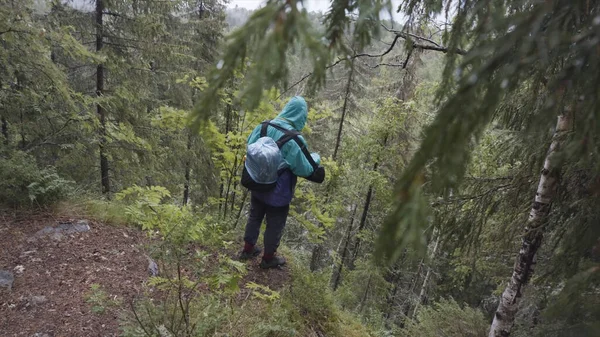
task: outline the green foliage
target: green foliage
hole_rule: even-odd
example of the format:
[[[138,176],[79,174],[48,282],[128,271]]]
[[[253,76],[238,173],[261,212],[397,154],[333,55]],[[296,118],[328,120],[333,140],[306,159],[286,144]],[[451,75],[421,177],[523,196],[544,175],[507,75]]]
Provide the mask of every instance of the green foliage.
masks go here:
[[[368,311],[373,311],[374,316],[381,316],[385,303],[381,300],[385,298],[390,286],[385,280],[381,269],[373,265],[372,261],[366,259],[362,259],[356,262],[356,266],[344,275],[342,286],[335,292],[336,301],[343,307],[360,314],[364,313]],[[368,312],[365,316],[369,316]]]
[[[430,305],[432,300],[451,296],[461,303],[483,307],[491,317],[496,298],[510,273],[514,256],[557,113],[573,111],[575,119],[571,140],[557,157],[563,167],[557,200],[553,204],[530,293],[525,292],[524,307],[514,333],[520,335],[597,334],[597,289],[598,187],[598,48],[598,1],[463,0],[406,0],[399,9],[406,22],[381,21],[382,10],[391,10],[390,0],[333,0],[326,14],[306,13],[300,1],[272,0],[255,13],[240,12],[250,20],[230,34],[221,50],[221,35],[225,29],[224,3],[219,0],[105,1],[103,51],[95,52],[96,23],[92,14],[78,11],[59,1],[0,1],[0,146],[0,202],[16,205],[52,203],[69,195],[72,178],[91,200],[70,210],[103,222],[138,225],[154,238],[148,252],[160,265],[161,275],[150,279],[149,286],[164,295],[160,301],[141,301],[124,329],[125,335],[270,336],[326,335],[337,336],[394,335],[401,324],[414,336],[483,332],[480,313],[449,300]],[[249,193],[238,185],[248,133],[261,121],[275,116],[290,95],[304,95],[309,103],[309,122],[304,132],[310,147],[320,153],[328,174],[324,186],[299,180],[284,239],[292,256],[302,256],[317,243],[326,256],[312,255],[340,270],[339,289],[331,294],[327,272],[311,273],[295,264],[292,286],[275,291],[262,284],[246,283],[247,299],[239,294],[246,267],[228,256],[235,241],[226,231],[243,222]],[[105,108],[109,175],[116,202],[94,200],[99,181],[98,160],[102,130],[96,107]],[[97,97],[95,77],[99,63],[106,69],[103,96]],[[437,256],[431,251],[433,232],[441,244]],[[417,304],[421,309],[417,320],[408,317]],[[371,262],[396,262],[385,270]],[[341,142],[333,160],[339,129]],[[201,128],[193,133],[188,119]],[[420,262],[412,257],[433,254]],[[439,26],[438,18],[451,23]],[[93,291],[102,300],[101,288]]]
[[[386,224],[382,237],[400,237],[404,230],[403,219],[412,218],[425,223],[425,213],[418,209],[426,205],[419,190],[426,168],[429,172],[428,183],[436,193],[447,194],[449,189],[457,187],[464,177],[467,165],[471,159],[471,146],[480,139],[485,129],[494,118],[514,126],[516,130],[543,131],[554,126],[556,116],[579,97],[586,97],[578,109],[585,111],[583,119],[591,118],[597,110],[597,100],[588,98],[596,96],[597,72],[593,71],[598,63],[589,61],[595,56],[588,42],[598,38],[598,30],[582,28],[591,27],[595,9],[582,1],[573,4],[558,0],[543,4],[529,1],[481,2],[469,2],[461,4],[451,28],[447,33],[449,48],[458,48],[468,44],[470,49],[466,56],[458,62],[455,56],[448,60],[440,89],[441,107],[434,121],[426,131],[420,148],[395,188],[396,207]],[[419,17],[421,13],[443,13],[443,1],[424,1],[410,0],[402,7],[410,16]],[[516,109],[504,109],[503,103],[521,92],[529,93],[526,112]],[[577,137],[598,133],[594,126],[582,125]],[[502,10],[502,8],[521,8],[517,11]],[[566,34],[563,28],[566,25],[572,27]],[[448,2],[445,8],[451,8],[454,2]],[[587,32],[580,35],[576,32],[582,29]],[[388,244],[385,250],[389,252],[393,248]],[[497,9],[490,12],[488,5]],[[573,85],[567,89],[565,83]],[[536,41],[546,41],[540,45]]]
[[[48,167],[41,170],[38,166],[34,157],[20,151],[9,152],[7,155],[0,155],[0,204],[4,204],[15,206],[48,205],[59,201],[68,197],[73,190],[73,182],[64,179],[58,175],[53,167]]]
[[[338,335],[339,329],[337,323],[338,319],[338,312],[331,294],[326,286],[328,283],[327,275],[311,273],[304,267],[294,266],[293,275],[293,282],[290,287],[288,292],[284,294],[283,300],[289,303],[293,311],[290,314],[293,321],[301,324],[301,326],[310,327],[315,330],[327,334]]]
[[[216,243],[220,242],[220,237],[221,233],[219,227],[216,223],[212,223],[210,217],[200,219],[195,215],[190,207],[180,207],[171,203],[162,203],[163,199],[170,197],[170,192],[161,186],[142,187],[135,185],[117,194],[116,199],[128,203],[125,211],[131,222],[138,225],[143,229],[151,232],[158,231],[163,237],[166,240],[173,244],[182,245],[186,243],[201,240],[207,245],[209,242]]]
[[[324,69],[328,62],[329,55],[325,45],[316,37],[305,10],[300,10],[296,1],[276,1],[270,1],[263,7],[252,14],[249,21],[229,35],[224,58],[217,62],[217,66],[208,77],[209,84],[199,105],[196,109],[193,118],[195,125],[199,126],[209,112],[215,110],[217,94],[234,75],[236,71],[246,67],[247,57],[255,63],[250,68],[249,81],[239,94],[239,99],[246,102],[250,109],[258,106],[264,90],[269,90],[281,79],[286,78],[289,71],[289,66],[286,60],[286,50],[294,46],[294,41],[299,41],[307,48],[306,52],[317,68]],[[324,70],[319,75],[314,76],[312,82],[318,83],[323,80]]]
[[[560,285],[558,289],[547,299],[548,305],[539,319],[542,324],[537,324],[533,329],[534,331],[533,336],[549,336],[547,337],[562,336],[566,337],[575,336],[596,336],[600,331],[600,298],[596,292],[596,288],[600,282],[600,267],[596,264],[590,264],[590,266]]]
[[[143,300],[138,302],[134,308],[134,312],[128,315],[125,320],[121,323],[121,329],[125,337],[139,337],[172,335],[173,336],[216,336],[222,326],[227,323],[228,313],[228,308],[219,302],[218,298],[210,295],[196,296],[189,302],[185,312],[179,311],[180,305],[179,300],[177,296],[172,295],[167,297],[162,301]],[[189,322],[194,328],[186,331],[184,327],[185,322]]]
[[[99,284],[91,284],[89,292],[85,296],[86,302],[91,305],[91,311],[95,314],[101,315],[105,313],[107,308],[119,306],[121,304],[119,300],[109,297],[107,293],[103,290]]]
[[[246,265],[242,262],[233,260],[226,256],[222,256],[218,259],[220,260],[219,268],[214,275],[210,277],[209,283],[212,287],[214,291],[231,296],[236,294],[240,290],[239,285],[242,276],[246,274]]]
[[[453,298],[448,299],[442,299],[430,306],[421,308],[417,315],[416,321],[409,321],[401,336],[429,337],[441,335],[451,337],[483,337],[487,335],[489,327],[483,315],[479,310],[466,307],[462,308]]]
[[[274,302],[280,298],[279,292],[273,290],[266,286],[261,285],[253,282],[249,282],[244,286],[248,289],[252,290],[252,295],[256,298],[270,302]]]
[[[112,202],[104,200],[97,200],[91,199],[89,200],[84,200],[81,204],[77,204],[73,201],[70,201],[66,206],[71,210],[75,209],[77,210],[81,209],[81,213],[86,215],[86,217],[106,224],[119,225],[123,226],[130,225],[130,220],[126,212],[126,205],[116,202]]]
[[[342,41],[341,36],[350,23],[345,14],[358,10],[358,18],[354,27],[354,33],[359,49],[367,45],[379,29],[379,16],[382,8],[391,9],[391,2],[378,0],[348,1],[333,1],[328,17],[324,34],[317,31],[310,20],[307,11],[299,8],[300,1],[291,1],[271,0],[265,6],[253,13],[247,22],[228,36],[227,46],[223,56],[209,77],[209,85],[193,115],[193,123],[198,127],[216,105],[217,92],[233,77],[236,70],[245,68],[248,59],[254,63],[249,70],[247,81],[237,98],[251,109],[258,105],[264,90],[268,90],[283,80],[285,89],[289,73],[288,50],[296,50],[297,46],[301,46],[300,54],[310,59],[312,75],[309,79],[309,91],[313,92],[324,84],[329,63],[339,54],[339,59],[345,59],[353,53]]]

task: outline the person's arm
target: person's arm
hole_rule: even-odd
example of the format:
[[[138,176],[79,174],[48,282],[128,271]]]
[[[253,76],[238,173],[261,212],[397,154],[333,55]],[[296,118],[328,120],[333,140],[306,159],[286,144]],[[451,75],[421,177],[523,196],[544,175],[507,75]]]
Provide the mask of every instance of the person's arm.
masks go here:
[[[311,156],[307,149],[306,143],[302,136],[298,136],[299,142],[294,140],[290,141],[285,145],[290,147],[289,151],[285,158],[286,161],[290,167],[291,171],[297,176],[303,177],[313,182],[322,183],[325,177],[325,172],[324,168],[320,166],[320,159],[317,154],[316,160]]]

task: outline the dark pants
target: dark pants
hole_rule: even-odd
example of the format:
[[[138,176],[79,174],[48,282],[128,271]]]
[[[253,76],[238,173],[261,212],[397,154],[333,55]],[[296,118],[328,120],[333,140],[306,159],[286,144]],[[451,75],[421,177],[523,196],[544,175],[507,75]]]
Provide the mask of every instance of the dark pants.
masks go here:
[[[266,204],[256,197],[252,196],[251,199],[251,206],[247,224],[246,227],[244,241],[250,244],[255,245],[259,237],[261,224],[266,214],[266,229],[264,235],[264,252],[266,255],[275,253],[279,245],[286,223],[287,218],[289,211],[289,205],[281,207],[273,207]]]

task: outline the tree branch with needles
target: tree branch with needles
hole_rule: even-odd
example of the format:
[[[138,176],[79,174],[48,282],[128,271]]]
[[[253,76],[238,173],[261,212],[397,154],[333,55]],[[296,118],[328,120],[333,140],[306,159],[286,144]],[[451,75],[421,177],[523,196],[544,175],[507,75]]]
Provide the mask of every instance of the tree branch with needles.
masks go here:
[[[379,54],[362,53],[339,59],[325,68],[327,70],[334,67],[344,61],[350,61],[356,58],[364,57],[373,58],[380,58],[390,53],[395,46],[399,38],[412,42],[412,46],[407,55],[405,62],[399,64],[383,63],[370,67],[374,69],[383,66],[400,67],[405,68],[412,53],[412,50],[416,48],[426,50],[430,50],[445,53],[456,53],[460,55],[464,55],[468,52],[459,48],[453,50],[440,44],[429,38],[406,32],[391,29],[382,24],[380,25],[387,31],[395,34],[393,41],[390,43],[384,43],[390,46],[387,50]],[[313,72],[308,72],[286,89],[277,97],[278,99],[311,76],[312,76]]]

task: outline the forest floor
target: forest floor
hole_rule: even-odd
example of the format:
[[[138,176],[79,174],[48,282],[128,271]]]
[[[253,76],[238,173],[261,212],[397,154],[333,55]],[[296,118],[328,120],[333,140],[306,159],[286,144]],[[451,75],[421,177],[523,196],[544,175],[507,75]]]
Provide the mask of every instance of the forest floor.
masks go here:
[[[133,299],[142,294],[149,276],[149,262],[146,251],[150,241],[141,230],[128,226],[115,226],[75,216],[46,211],[30,212],[20,212],[0,210],[0,270],[10,271],[15,276],[11,292],[5,287],[0,287],[0,336],[54,337],[65,336],[116,336],[120,334],[119,323],[123,313],[129,309]],[[243,284],[250,282],[266,285],[275,290],[279,289],[289,282],[290,276],[286,269],[264,271],[258,267],[259,259],[247,263],[248,272],[241,282],[241,296],[249,295]],[[61,233],[58,229],[68,229]],[[69,230],[74,228],[82,231]]]

